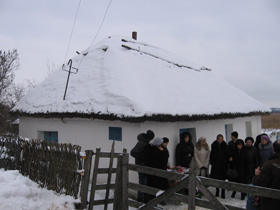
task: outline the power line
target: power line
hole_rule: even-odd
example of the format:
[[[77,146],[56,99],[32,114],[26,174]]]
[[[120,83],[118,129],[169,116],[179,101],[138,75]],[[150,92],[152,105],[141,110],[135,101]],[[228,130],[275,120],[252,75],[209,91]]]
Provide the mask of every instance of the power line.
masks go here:
[[[110,0],[110,1],[107,7],[103,17],[102,21],[96,34],[94,38],[91,43],[87,49],[85,53],[83,53],[83,56],[79,63],[78,67],[79,69],[80,65],[82,62],[84,58],[87,54],[89,49],[92,45],[97,37],[102,27],[106,17],[107,13],[112,2],[112,0]]]
[[[88,52],[89,48],[90,48],[97,37],[101,29],[101,27],[102,27],[106,17],[107,13],[112,2],[112,0],[110,0],[110,1],[107,7],[103,17],[102,21],[98,30],[95,36],[87,50]]]
[[[78,6],[75,17],[74,22],[73,24],[71,33],[70,38],[67,49],[65,58],[64,62],[65,64],[68,54],[69,48],[71,43],[73,32],[74,30],[77,17],[81,2],[81,0],[80,0]]]

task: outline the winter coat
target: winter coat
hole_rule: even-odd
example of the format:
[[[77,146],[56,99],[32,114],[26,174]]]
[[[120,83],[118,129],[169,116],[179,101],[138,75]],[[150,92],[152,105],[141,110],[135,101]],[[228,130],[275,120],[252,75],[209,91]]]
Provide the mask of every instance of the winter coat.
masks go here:
[[[228,169],[229,151],[228,146],[224,140],[220,145],[216,139],[211,145],[210,160],[210,164],[212,165],[210,177],[215,179],[224,180],[227,178],[226,175],[226,173]]]
[[[175,153],[176,159],[176,165],[188,168],[190,167],[190,163],[192,158],[194,155],[194,147],[190,139],[187,144],[184,139],[185,138],[181,138],[179,144],[177,144]]]
[[[161,151],[157,146],[153,146],[149,144],[150,145],[147,145],[145,150],[147,155],[147,158],[144,164],[146,166],[159,169],[166,170],[167,168],[168,159],[169,155],[168,150],[163,149],[163,147]],[[157,188],[165,190],[168,189],[168,180],[165,178],[149,175],[147,177],[147,184],[148,186]]]
[[[144,151],[146,147],[149,143],[145,136],[145,133],[142,133],[137,136],[137,138],[138,142],[132,150],[131,149],[130,155],[135,158],[135,164],[142,165],[143,165],[146,159],[146,152]]]
[[[264,163],[265,162],[272,156],[273,152],[273,146],[271,141],[267,141],[269,142],[265,145],[264,145],[260,143],[259,146],[260,163],[260,166],[261,168]]]
[[[248,183],[251,183],[252,178],[255,176],[255,170],[259,165],[259,158],[258,149],[257,151],[256,147],[252,146],[249,147],[245,146],[245,150],[247,154],[247,171]]]
[[[236,149],[238,148],[236,147],[235,146],[235,151],[233,155],[233,161],[234,167],[238,174],[238,177],[233,180],[234,181],[240,183],[247,184],[248,179],[247,176],[248,173],[247,164],[248,161],[247,154],[244,148],[244,144],[243,147],[241,150]]]
[[[208,176],[209,172],[208,172],[210,161],[210,148],[209,148],[207,143],[206,142],[207,146],[205,147],[201,147],[198,141],[194,149],[194,157],[196,161],[196,175],[199,176],[199,175],[204,176]],[[205,175],[203,171],[200,170],[205,170]]]
[[[233,157],[234,154],[236,149],[235,145],[235,141],[231,140],[228,142],[229,154],[230,155],[228,156]]]
[[[253,180],[253,184],[258,186],[276,189],[280,190],[280,181],[279,177],[280,173],[280,153],[275,153],[271,158],[271,160],[266,161],[263,165],[261,171],[259,175],[254,177]],[[261,209],[264,210],[278,210],[279,208],[280,200],[278,199],[269,198],[265,197],[261,197]]]

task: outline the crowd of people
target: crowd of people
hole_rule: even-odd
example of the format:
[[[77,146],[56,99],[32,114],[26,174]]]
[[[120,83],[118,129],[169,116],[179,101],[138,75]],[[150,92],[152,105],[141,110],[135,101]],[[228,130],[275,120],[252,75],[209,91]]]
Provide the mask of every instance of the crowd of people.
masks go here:
[[[266,164],[272,159],[276,159],[277,166],[273,168],[275,173],[280,177],[280,139],[273,144],[269,137],[264,133],[257,136],[255,142],[253,137],[246,137],[245,141],[237,137],[239,133],[235,131],[231,133],[231,139],[227,144],[222,134],[218,134],[215,141],[209,146],[205,137],[200,137],[194,146],[190,132],[184,132],[180,134],[180,141],[176,147],[175,154],[176,166],[188,168],[193,157],[196,164],[195,172],[197,176],[203,176],[221,180],[228,180],[232,182],[247,184],[254,184],[259,186],[270,187],[270,183],[263,183],[265,179],[271,178],[268,175],[267,168],[272,168],[271,163],[268,167]],[[168,167],[169,152],[167,148],[169,140],[167,137],[156,137],[153,131],[149,130],[145,133],[138,134],[138,142],[132,150],[130,154],[135,158],[135,163],[141,165],[166,170]],[[168,189],[169,185],[168,180],[154,176],[139,173],[139,184],[157,188],[164,190]],[[138,191],[138,202],[148,202],[153,197]],[[216,188],[216,196],[225,199],[225,189]],[[280,181],[275,181],[273,188],[280,189]],[[246,193],[241,193],[241,200],[245,199]],[[231,195],[233,199],[236,195],[236,193],[234,190]],[[269,200],[270,204],[274,203]],[[269,209],[273,209],[270,205]],[[211,165],[211,171],[209,171]],[[267,174],[263,174],[265,171]]]

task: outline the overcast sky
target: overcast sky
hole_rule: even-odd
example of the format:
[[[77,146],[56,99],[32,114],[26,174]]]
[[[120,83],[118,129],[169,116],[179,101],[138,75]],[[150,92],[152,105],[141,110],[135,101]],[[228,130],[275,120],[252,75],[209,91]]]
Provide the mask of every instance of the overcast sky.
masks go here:
[[[0,50],[18,49],[21,67],[16,73],[16,83],[25,82],[27,79],[35,81],[37,84],[47,77],[49,71],[47,65],[59,67],[75,55],[77,51],[81,51],[88,48],[96,36],[95,43],[111,35],[131,36],[131,31],[137,31],[139,40],[172,52],[179,56],[198,64],[212,69],[213,72],[253,97],[270,107],[280,107],[280,0],[237,0],[233,1],[221,0],[130,0],[81,0],[76,22],[68,54],[67,49],[75,17],[80,0],[0,0]],[[102,22],[106,9],[111,1],[104,23],[97,36],[97,32]]]

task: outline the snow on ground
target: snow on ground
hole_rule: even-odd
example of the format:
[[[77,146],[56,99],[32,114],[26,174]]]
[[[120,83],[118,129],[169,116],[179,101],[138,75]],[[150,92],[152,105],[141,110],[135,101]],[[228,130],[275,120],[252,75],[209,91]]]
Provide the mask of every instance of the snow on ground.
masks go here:
[[[75,199],[71,196],[59,195],[52,191],[45,189],[39,187],[38,184],[32,181],[27,177],[21,175],[18,170],[5,171],[4,169],[0,169],[0,209],[11,210],[71,210],[75,210],[73,203]]]
[[[22,176],[17,170],[5,171],[4,169],[0,169],[0,209],[19,210],[74,210],[74,204],[75,200],[72,196],[59,195],[52,191],[45,189],[40,188],[37,183],[33,182],[27,177]],[[244,208],[245,208],[246,204],[246,200],[240,200],[240,194],[238,191],[235,198],[231,198],[231,191],[226,191],[226,199],[218,198],[222,203]],[[183,203],[175,203],[171,201],[167,201],[167,205],[163,206],[157,205],[165,210],[188,210],[188,205]],[[100,192],[95,195],[95,200],[98,200],[104,198],[104,191]],[[104,206],[95,206],[93,210],[100,210],[104,209]],[[210,187],[209,190],[214,194],[215,189]],[[204,210],[204,208],[196,207],[196,210]],[[108,207],[108,209],[113,209],[111,203]],[[114,196],[113,195],[113,191],[110,191],[110,197]],[[136,208],[130,208],[132,210]]]

